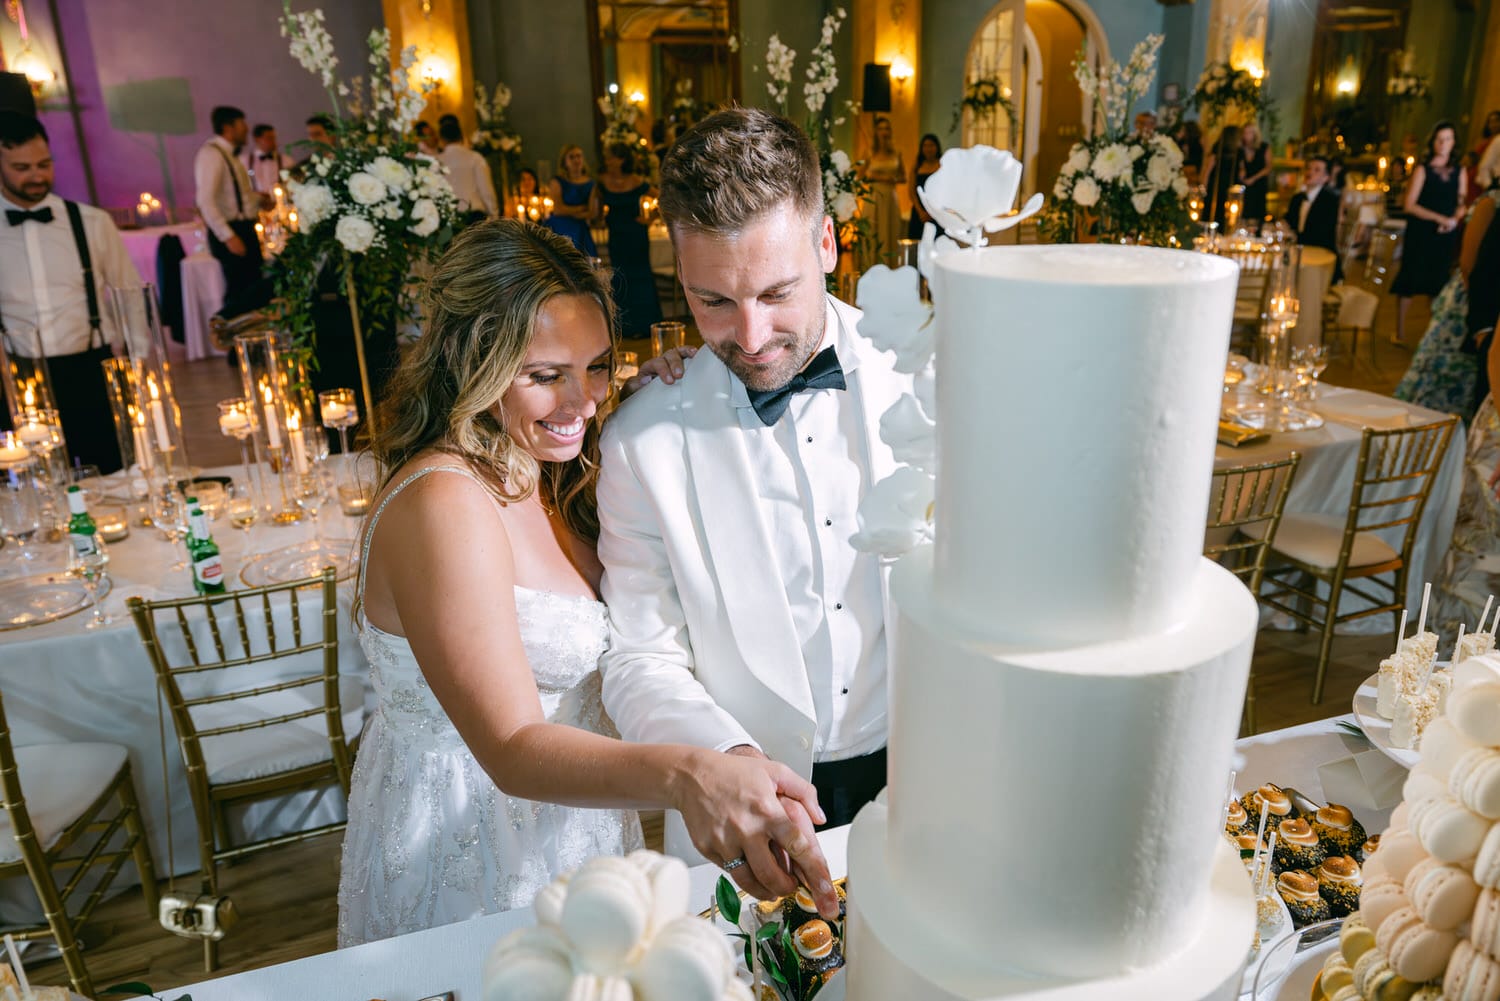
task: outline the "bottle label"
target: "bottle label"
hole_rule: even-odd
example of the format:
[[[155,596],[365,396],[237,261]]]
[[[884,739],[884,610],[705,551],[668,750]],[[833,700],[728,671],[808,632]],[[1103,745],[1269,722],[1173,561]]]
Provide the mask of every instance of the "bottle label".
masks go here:
[[[216,554],[194,561],[193,570],[196,581],[204,587],[223,587],[223,567],[221,557]]]
[[[95,554],[98,550],[92,534],[72,533],[69,538],[77,554],[81,556],[87,556]]]

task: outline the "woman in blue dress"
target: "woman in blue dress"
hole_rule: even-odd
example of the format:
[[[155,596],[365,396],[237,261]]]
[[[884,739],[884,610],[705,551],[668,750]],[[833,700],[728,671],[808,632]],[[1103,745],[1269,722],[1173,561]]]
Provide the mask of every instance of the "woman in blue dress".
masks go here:
[[[551,216],[547,219],[547,226],[555,232],[568,239],[585,255],[597,258],[598,252],[590,231],[590,220],[593,214],[591,198],[595,182],[589,175],[582,148],[575,144],[565,144],[560,151],[558,159],[558,174],[549,181],[550,193],[554,203]]]
[[[654,192],[649,181],[636,172],[634,152],[625,144],[613,143],[604,151],[604,166],[594,192],[596,203],[604,209],[608,238],[612,293],[618,312],[619,329],[625,338],[646,338],[652,324],[662,320],[662,315],[651,265],[648,221],[642,217],[640,199]]]

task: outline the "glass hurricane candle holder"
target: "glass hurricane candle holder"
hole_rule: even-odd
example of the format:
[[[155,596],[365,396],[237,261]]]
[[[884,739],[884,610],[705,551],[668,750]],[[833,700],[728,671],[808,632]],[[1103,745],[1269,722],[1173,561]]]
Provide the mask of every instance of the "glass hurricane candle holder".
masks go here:
[[[252,463],[250,452],[252,442],[259,424],[257,410],[244,399],[237,398],[219,401],[218,405],[220,430],[223,435],[236,439],[239,446],[247,485],[252,485],[258,495],[264,496],[264,486],[260,473],[259,462]]]
[[[173,484],[188,467],[181,415],[161,321],[156,289],[150,284],[127,287],[109,287],[108,292],[109,303],[120,329],[124,333],[130,359],[135,365],[133,376],[136,388],[135,405],[140,415],[137,424],[145,429],[146,444],[155,453],[153,467],[163,484]]]
[[[360,417],[354,389],[350,388],[337,388],[318,393],[319,412],[323,426],[337,430],[340,443],[340,455],[349,456],[348,430],[359,423]]]

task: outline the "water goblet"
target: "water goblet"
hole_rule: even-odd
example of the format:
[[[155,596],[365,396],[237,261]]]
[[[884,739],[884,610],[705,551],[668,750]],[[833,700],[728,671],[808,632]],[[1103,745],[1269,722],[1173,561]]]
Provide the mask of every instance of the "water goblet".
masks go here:
[[[21,559],[29,561],[37,558],[28,545],[43,526],[43,514],[31,468],[0,469],[0,532],[7,539],[16,544]]]
[[[100,583],[105,575],[109,560],[108,553],[101,535],[94,533],[92,551],[85,553],[70,546],[69,572],[81,580],[89,596],[93,615],[84,627],[88,630],[93,630],[110,624],[112,618],[103,613],[98,593]]]
[[[250,442],[258,426],[256,408],[250,405],[244,398],[221,400],[218,404],[220,429],[222,434],[237,439],[239,445],[247,483],[253,483],[257,481],[258,463],[253,471],[250,455]]]
[[[357,425],[361,419],[354,390],[349,388],[338,388],[318,393],[319,413],[324,426],[338,430],[341,454],[349,455],[348,429]]]
[[[245,484],[232,484],[227,493],[225,504],[225,510],[233,528],[242,531],[245,535],[245,551],[249,549],[249,532],[258,521],[260,513],[255,493]]]
[[[191,567],[190,563],[181,557],[183,552],[177,545],[186,537],[190,529],[189,513],[185,497],[169,484],[151,497],[150,514],[154,525],[172,544],[179,558],[167,569],[171,572],[178,572]]]
[[[322,536],[319,515],[322,507],[329,498],[329,486],[325,473],[317,469],[313,469],[296,477],[295,488],[295,501],[297,506],[310,514],[313,524],[315,541],[321,542]]]
[[[1318,380],[1322,373],[1327,367],[1329,363],[1329,349],[1327,344],[1318,344],[1308,346],[1309,378],[1308,398],[1316,398],[1318,393]]]

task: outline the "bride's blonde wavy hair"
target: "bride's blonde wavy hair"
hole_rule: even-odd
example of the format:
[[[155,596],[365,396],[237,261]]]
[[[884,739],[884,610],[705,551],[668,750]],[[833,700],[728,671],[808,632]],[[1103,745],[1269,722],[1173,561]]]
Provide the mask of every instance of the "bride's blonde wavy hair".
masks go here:
[[[505,504],[523,500],[539,489],[544,504],[560,513],[567,527],[582,539],[596,540],[599,530],[594,490],[598,472],[598,433],[607,405],[590,420],[579,457],[564,463],[541,463],[517,445],[491,411],[515,380],[530,345],[537,316],[545,304],[556,296],[579,295],[595,300],[604,315],[614,349],[616,320],[607,280],[569,240],[528,221],[506,219],[478,224],[461,233],[436,265],[425,292],[423,337],[403,360],[378,411],[378,428],[371,449],[382,470],[382,489],[403,466],[423,450],[434,449],[457,457],[485,477],[494,495]]]

